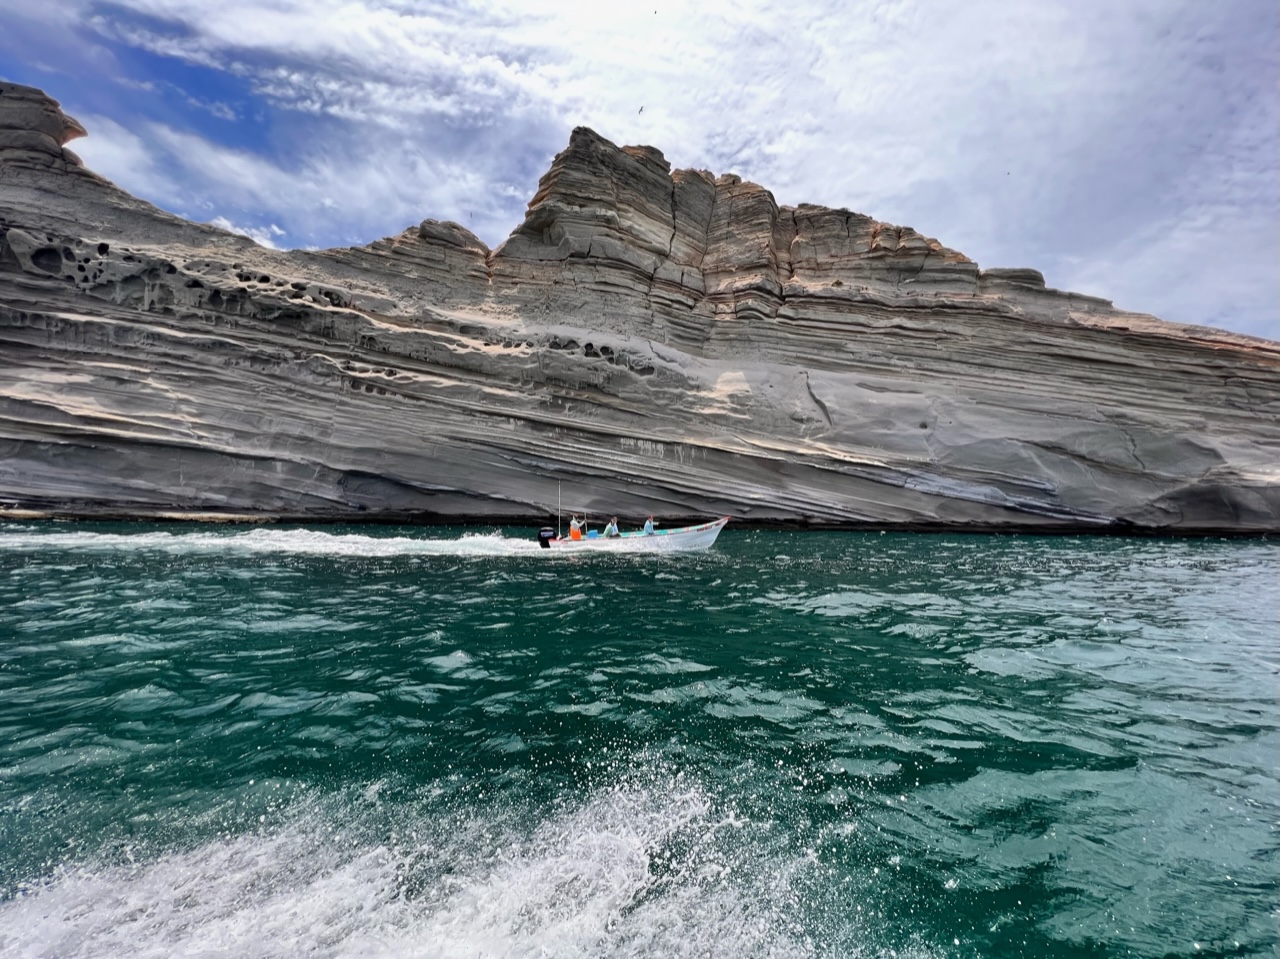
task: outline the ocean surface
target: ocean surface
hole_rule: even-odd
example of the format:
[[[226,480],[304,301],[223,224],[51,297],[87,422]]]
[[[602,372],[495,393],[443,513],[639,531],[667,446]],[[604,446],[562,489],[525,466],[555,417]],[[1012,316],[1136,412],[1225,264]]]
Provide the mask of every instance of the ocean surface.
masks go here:
[[[565,555],[536,549],[532,531],[334,527],[326,529],[0,523],[0,956],[402,957],[1277,956],[1280,936],[1280,542],[726,531],[711,552],[682,555]]]

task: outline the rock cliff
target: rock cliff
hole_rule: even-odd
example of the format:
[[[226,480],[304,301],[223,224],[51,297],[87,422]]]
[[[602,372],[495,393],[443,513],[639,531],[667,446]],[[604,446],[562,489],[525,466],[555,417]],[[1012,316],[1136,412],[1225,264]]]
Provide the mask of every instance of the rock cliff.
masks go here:
[[[617,146],[581,127],[542,179],[524,221],[496,251],[457,224],[430,221],[360,248],[283,252],[159,211],[88,171],[64,144],[85,131],[40,90],[0,83],[0,507],[78,515],[246,515],[301,518],[544,519],[562,487],[565,507],[634,517],[732,515],[746,521],[919,528],[1255,531],[1280,530],[1280,344],[1118,311],[1105,301],[1050,289],[1034,269],[988,270],[915,230],[820,206],[779,207],[768,190],[734,176],[671,168],[655,148]]]

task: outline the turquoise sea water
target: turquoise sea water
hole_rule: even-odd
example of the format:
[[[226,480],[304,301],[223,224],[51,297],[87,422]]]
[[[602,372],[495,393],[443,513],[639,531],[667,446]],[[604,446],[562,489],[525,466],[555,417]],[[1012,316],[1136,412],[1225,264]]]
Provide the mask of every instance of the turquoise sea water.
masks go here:
[[[1280,545],[1273,542],[752,532],[729,528],[712,551],[689,556],[563,555],[536,550],[530,530],[291,529],[81,524],[0,524],[0,955],[27,956],[714,956],[1276,956],[1280,940]]]

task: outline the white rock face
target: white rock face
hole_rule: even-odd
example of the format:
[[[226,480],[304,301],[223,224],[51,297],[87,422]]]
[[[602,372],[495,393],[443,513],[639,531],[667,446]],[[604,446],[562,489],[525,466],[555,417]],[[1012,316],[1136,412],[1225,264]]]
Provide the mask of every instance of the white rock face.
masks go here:
[[[1036,270],[988,270],[917,232],[839,209],[778,207],[767,190],[733,176],[671,170],[657,149],[617,146],[580,128],[546,174],[523,222],[495,252],[459,225],[431,220],[363,248],[285,253],[166,214],[87,171],[63,144],[84,130],[38,89],[0,83],[0,506],[73,515],[243,515],[321,519],[545,519],[562,487],[565,508],[632,517],[732,515],[742,520],[844,526],[1255,532],[1280,529],[1280,344],[1118,311],[1105,301],[1047,289]]]

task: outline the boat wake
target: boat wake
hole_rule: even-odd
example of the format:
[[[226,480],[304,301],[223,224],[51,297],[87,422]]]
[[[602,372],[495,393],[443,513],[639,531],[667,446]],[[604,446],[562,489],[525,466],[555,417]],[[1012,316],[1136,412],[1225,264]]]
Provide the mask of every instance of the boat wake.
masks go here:
[[[532,538],[506,536],[499,532],[469,533],[450,538],[430,536],[372,535],[357,533],[335,533],[310,529],[203,530],[188,532],[155,531],[131,533],[67,532],[51,531],[46,528],[28,527],[0,531],[0,551],[136,552],[153,552],[188,555],[237,553],[242,554],[351,557],[450,556],[454,557],[517,556],[544,554]]]
[[[544,550],[533,537],[510,537],[499,531],[467,533],[455,537],[433,536],[429,529],[416,536],[357,533],[336,533],[313,529],[271,529],[122,532],[118,533],[85,531],[65,532],[38,526],[0,527],[0,551],[153,552],[188,555],[239,554],[385,558],[409,556],[488,557],[541,555],[603,551],[615,554],[644,554],[700,549],[714,541],[722,523],[689,529],[692,535],[683,530],[669,530],[652,537],[631,536],[613,540],[595,539],[572,542],[566,539],[556,544],[560,549]]]

